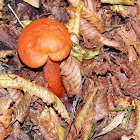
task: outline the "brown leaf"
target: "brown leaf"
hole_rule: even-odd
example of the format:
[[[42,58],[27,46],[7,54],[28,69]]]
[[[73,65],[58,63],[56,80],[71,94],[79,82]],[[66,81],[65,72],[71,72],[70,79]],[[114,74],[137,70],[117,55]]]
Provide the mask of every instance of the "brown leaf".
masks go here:
[[[39,8],[39,0],[22,0],[37,8]]]
[[[12,108],[11,107],[2,114],[4,115],[0,115],[0,140],[3,140],[10,132],[11,128],[12,127],[8,125],[11,123],[12,117]]]
[[[60,64],[61,73],[60,73],[62,76],[62,82],[66,90],[69,97],[72,97],[73,95],[77,95],[79,91],[81,83],[81,79],[82,79],[80,71],[78,64],[78,61],[74,58],[70,56],[67,59]]]
[[[18,105],[14,107],[14,113],[16,120],[17,120],[22,123],[23,123],[23,122],[27,117],[29,115],[29,111],[30,107],[31,97],[29,93],[27,92],[26,92],[21,100],[18,104]]]
[[[61,125],[59,123],[59,121],[58,116],[54,110],[50,107],[45,107],[45,108],[41,114],[42,115],[38,118],[40,118],[39,129],[43,136],[46,140],[49,139],[53,139],[51,140],[55,139],[58,139],[57,130],[57,126]]]
[[[9,132],[4,126],[2,122],[0,122],[0,140],[4,140],[3,139],[8,136]]]
[[[94,101],[95,107],[95,111],[94,122],[98,122],[97,121],[102,119],[106,116],[108,116],[109,112],[108,104],[107,95],[107,88],[108,82],[107,84],[107,79],[103,77],[99,77],[97,80],[99,81],[97,81],[99,89],[95,97]]]
[[[12,100],[10,99],[6,96],[1,98],[0,99],[0,114],[2,114],[6,111],[7,111],[9,107]]]
[[[96,12],[97,11],[92,11],[87,7],[86,6],[81,0],[69,0],[68,3],[69,1],[70,5],[73,5],[69,7],[69,11],[70,10],[75,12],[75,8],[73,7],[77,7],[79,3],[82,3],[83,5],[83,9],[81,13],[83,14],[81,16],[94,26],[96,29],[97,27],[97,30],[101,33],[103,33],[105,31],[103,23],[102,24],[101,20]]]
[[[82,135],[83,140],[87,140],[88,135],[89,135],[93,125],[93,121],[95,113],[95,105],[93,102],[89,110],[86,118],[83,126]]]
[[[118,41],[114,40],[112,40],[104,36],[103,34],[99,33],[99,31],[90,23],[86,20],[82,18],[81,17],[80,28],[80,34],[82,34],[85,42],[89,42],[87,41],[90,40],[90,42],[97,45],[102,44],[106,45],[113,48],[117,49],[121,51],[126,52],[125,48],[122,47]],[[67,9],[67,11],[71,17],[72,17],[74,13],[71,10]]]
[[[62,103],[59,99],[59,98],[54,95],[53,93],[46,89],[32,82],[30,82],[19,76],[13,74],[9,74],[3,73],[1,74],[0,75],[0,88],[13,88],[22,89],[26,92],[27,91],[32,96],[34,95],[40,97],[44,102],[48,104],[48,105],[53,104],[53,106],[64,119],[68,122],[70,122],[70,119],[66,109]]]
[[[114,90],[116,94],[117,95],[125,99],[125,96],[122,91],[120,87],[120,85],[116,77],[117,76],[111,76],[111,80]]]

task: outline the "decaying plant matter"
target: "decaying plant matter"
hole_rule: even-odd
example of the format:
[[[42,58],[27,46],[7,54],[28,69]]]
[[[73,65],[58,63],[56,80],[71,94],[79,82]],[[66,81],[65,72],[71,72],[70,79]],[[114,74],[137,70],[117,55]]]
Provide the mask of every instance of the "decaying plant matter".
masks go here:
[[[0,139],[11,140],[21,139],[54,140],[93,140],[114,140],[119,139],[123,140],[132,138],[136,140],[140,139],[140,67],[140,0],[61,0],[19,0],[15,1],[9,0],[0,0]],[[39,19],[41,20],[44,28],[44,23],[47,17],[47,22],[53,19],[62,23],[69,37],[69,41],[65,43],[64,48],[66,50],[69,43],[69,51],[63,60],[58,60],[57,65],[60,69],[59,72],[59,80],[58,82],[61,86],[64,94],[58,98],[54,93],[50,91],[48,82],[45,82],[45,75],[43,72],[43,65],[37,68],[29,67],[21,61],[19,56],[23,54],[23,59],[28,61],[25,57],[29,56],[32,62],[35,62],[33,57],[29,55],[30,43],[27,38],[28,45],[21,41],[21,43],[19,37],[24,29]],[[40,41],[39,37],[34,38],[32,34],[36,35],[41,30],[36,28],[40,22],[35,25],[36,31],[31,33],[27,32],[24,37],[26,38],[28,35],[34,39],[33,44],[35,53],[42,52],[42,57],[47,51],[49,56],[53,52],[58,52],[57,48],[52,47],[55,44],[59,44],[60,54],[63,58],[62,47],[59,41],[54,43],[50,37],[55,37],[53,33],[49,36],[47,30],[42,30],[41,36],[48,37]],[[54,82],[57,78],[52,78],[56,73],[52,66],[45,70],[48,75]],[[25,56],[21,50],[20,55],[17,49],[17,45],[20,41],[22,50],[27,45],[28,49],[24,50]],[[55,26],[51,30],[55,32],[56,38],[61,38],[61,33],[62,29],[58,28],[60,35],[56,34]],[[36,42],[37,38],[43,49]],[[46,45],[50,47],[46,51]],[[50,38],[50,43],[46,42]],[[56,86],[51,86],[57,90]],[[24,24],[22,29],[21,24]],[[38,45],[38,51],[36,47]]]
[[[3,73],[1,74],[0,75],[0,87],[3,88],[11,88],[22,89],[26,92],[27,90],[31,96],[35,95],[41,98],[42,98],[43,101],[48,104],[48,105],[53,104],[55,109],[61,114],[64,119],[66,119],[67,122],[71,121],[69,120],[69,116],[65,108],[61,102],[53,93],[38,85],[37,85],[34,83],[28,81],[23,78],[16,75]]]

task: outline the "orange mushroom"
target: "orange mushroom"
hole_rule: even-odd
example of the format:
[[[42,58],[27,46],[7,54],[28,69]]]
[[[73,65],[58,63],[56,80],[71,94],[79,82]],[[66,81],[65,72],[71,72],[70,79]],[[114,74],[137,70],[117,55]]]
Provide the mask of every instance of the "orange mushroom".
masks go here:
[[[46,18],[41,18],[43,19],[38,19],[32,22],[23,29],[19,37],[18,42],[18,53],[20,58],[23,62],[23,63],[32,68],[37,68],[41,66],[43,66],[44,76],[45,80],[48,84],[48,89],[50,90],[59,97],[61,97],[63,93],[63,88],[61,82],[60,70],[59,65],[59,61],[63,60],[65,58],[69,55],[71,48],[71,43],[70,36],[67,30],[64,25],[57,21],[52,19]]]

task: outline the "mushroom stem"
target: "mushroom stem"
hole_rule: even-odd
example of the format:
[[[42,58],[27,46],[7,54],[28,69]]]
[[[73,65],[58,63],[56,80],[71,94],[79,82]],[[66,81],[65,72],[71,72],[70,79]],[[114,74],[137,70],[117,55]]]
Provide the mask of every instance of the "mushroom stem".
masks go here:
[[[44,75],[45,82],[48,84],[48,89],[54,93],[57,97],[62,97],[62,96],[65,92],[61,82],[60,70],[59,66],[59,62],[55,61],[52,61],[48,56],[48,59],[46,63],[45,63],[43,67]]]

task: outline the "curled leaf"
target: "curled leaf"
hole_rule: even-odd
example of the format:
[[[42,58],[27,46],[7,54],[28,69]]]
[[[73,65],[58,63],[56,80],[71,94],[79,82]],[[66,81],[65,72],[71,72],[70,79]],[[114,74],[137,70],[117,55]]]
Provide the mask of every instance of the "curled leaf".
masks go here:
[[[77,95],[79,91],[81,83],[81,79],[82,79],[79,67],[77,62],[74,57],[69,56],[67,59],[60,64],[61,73],[60,73],[62,76],[62,82],[66,90],[69,97],[72,97],[73,95]]]
[[[29,93],[27,92],[26,92],[20,102],[18,103],[17,107],[14,108],[14,113],[15,117],[19,122],[23,123],[23,122],[27,117],[29,115],[30,107],[31,97]]]
[[[80,131],[84,124],[86,118],[89,112],[89,108],[91,107],[94,97],[98,89],[96,86],[88,95],[86,99],[86,103],[85,103],[80,111],[76,116],[74,120],[73,125],[74,125],[76,129],[76,133],[75,131],[76,134],[75,133],[72,137],[76,137],[74,136],[77,135]]]
[[[108,46],[119,50],[123,52],[126,52],[125,48],[121,46],[119,42],[115,40],[112,40],[106,37],[97,30],[93,25],[83,18],[81,18],[80,27],[80,34],[83,35],[84,40],[85,42],[89,42],[89,41],[94,44],[99,45],[99,44],[103,44]],[[70,16],[73,16],[74,15],[73,11],[72,11],[68,9],[67,8],[67,12],[68,12]]]
[[[40,122],[39,127],[40,131],[46,140],[47,139],[52,139],[50,138],[56,139],[57,136],[58,138],[57,131],[57,126],[60,125],[59,122],[58,116],[54,110],[50,107],[48,107],[46,106],[44,110],[42,112],[39,118],[40,118]]]
[[[94,137],[96,137],[107,133],[111,131],[115,128],[120,124],[121,124],[125,114],[125,111],[115,117],[114,118],[106,127],[102,129],[103,130]]]
[[[97,11],[93,11],[88,8],[81,0],[68,0],[68,1],[70,4],[71,5],[68,9],[74,12],[75,12],[75,7],[77,7],[79,3],[82,3],[83,4],[83,8],[81,12],[82,15],[80,15],[84,18],[96,28],[97,28],[97,30],[101,33],[103,33],[105,31],[103,23],[102,24],[101,20],[96,12]]]
[[[6,96],[1,98],[0,99],[0,114],[2,114],[7,110],[8,110],[9,107],[12,100],[10,99]]]
[[[58,97],[57,97],[51,92],[43,87],[40,86],[35,84],[36,83],[30,82],[19,76],[13,74],[9,74],[4,73],[0,74],[0,88],[10,88],[23,89],[25,93],[27,91],[32,96],[34,95],[39,97],[40,98],[46,103],[49,104],[47,105],[53,104],[54,107],[63,118],[69,123],[70,121],[70,119],[66,109],[62,103],[59,99]]]
[[[75,14],[69,21],[66,26],[67,27],[71,37],[70,36],[71,40],[72,41],[77,44],[79,43],[79,38],[78,40],[79,36],[80,24],[81,12],[82,7],[83,9],[83,5],[81,4],[79,4],[76,10]]]

